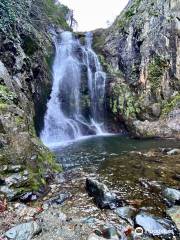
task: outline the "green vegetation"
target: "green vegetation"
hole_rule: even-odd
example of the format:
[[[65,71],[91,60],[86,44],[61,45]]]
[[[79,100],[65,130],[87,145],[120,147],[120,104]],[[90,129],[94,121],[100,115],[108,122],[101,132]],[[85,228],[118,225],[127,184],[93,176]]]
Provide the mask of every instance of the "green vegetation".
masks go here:
[[[180,108],[180,93],[177,93],[175,96],[171,97],[171,99],[163,104],[162,111],[162,116],[164,116],[170,113],[173,109]]]
[[[56,5],[54,0],[44,0],[43,3],[45,12],[49,20],[49,21],[66,29],[69,29],[69,27],[66,21],[66,16],[68,13],[69,9],[65,6],[61,4],[56,3]]]
[[[4,106],[2,105],[9,104],[10,104],[16,100],[17,100],[17,97],[15,93],[11,91],[4,85],[0,84],[0,103],[2,108]]]
[[[120,83],[119,83],[115,85],[112,90],[113,92],[113,100],[112,98],[110,102],[111,108],[113,113],[116,114],[118,113],[122,115],[126,118],[132,118],[136,117],[136,114],[140,112],[140,109],[139,104],[137,100],[132,94],[129,88],[126,84]]]
[[[101,64],[104,68],[106,72],[107,72],[111,75],[118,78],[122,78],[123,77],[123,73],[118,69],[118,70],[114,68],[111,64],[107,63],[106,59],[105,58],[102,54],[98,54],[98,57]]]
[[[124,27],[126,23],[128,23],[131,19],[137,12],[138,9],[141,2],[141,0],[134,0],[128,9],[122,13],[123,14],[119,16],[121,17],[118,17],[117,21],[116,25],[117,23],[118,28],[122,28]]]
[[[156,91],[160,86],[161,82],[161,78],[163,75],[165,70],[168,66],[167,61],[159,56],[155,56],[151,61],[148,66],[148,79],[151,85],[151,87],[152,91]]]

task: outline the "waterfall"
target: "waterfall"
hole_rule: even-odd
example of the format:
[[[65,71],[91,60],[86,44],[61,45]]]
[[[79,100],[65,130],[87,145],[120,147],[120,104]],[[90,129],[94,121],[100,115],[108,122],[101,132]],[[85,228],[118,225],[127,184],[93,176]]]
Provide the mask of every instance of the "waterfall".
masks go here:
[[[87,32],[84,47],[80,44],[79,40],[74,37],[72,33],[68,32],[64,32],[55,40],[56,54],[53,66],[53,84],[50,99],[47,105],[47,111],[44,120],[44,128],[40,135],[41,138],[45,145],[50,146],[48,145],[60,144],[74,139],[78,139],[84,136],[92,134],[97,135],[104,134],[105,131],[104,126],[104,105],[105,85],[106,75],[102,70],[102,68],[97,56],[91,47],[93,35]],[[81,91],[83,67],[86,68],[86,74],[85,79],[87,82],[88,94],[90,101],[88,116],[86,116],[82,110],[81,101],[82,95]]]

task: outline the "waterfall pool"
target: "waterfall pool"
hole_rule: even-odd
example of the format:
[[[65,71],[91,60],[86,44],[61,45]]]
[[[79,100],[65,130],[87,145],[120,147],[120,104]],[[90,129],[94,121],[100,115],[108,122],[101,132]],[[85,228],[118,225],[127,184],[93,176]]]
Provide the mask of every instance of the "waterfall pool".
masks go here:
[[[141,208],[147,207],[150,212],[162,214],[165,209],[165,205],[162,199],[161,193],[158,189],[158,184],[168,187],[178,188],[179,180],[174,177],[180,174],[180,158],[176,155],[170,156],[164,153],[166,149],[180,148],[180,142],[170,139],[143,139],[145,140],[132,139],[128,138],[130,137],[114,135],[115,136],[101,136],[85,138],[78,141],[72,142],[65,146],[54,147],[53,150],[57,157],[57,159],[62,165],[65,171],[66,170],[82,167],[85,172],[93,173],[110,187],[123,197],[125,199],[129,201],[136,201]]]

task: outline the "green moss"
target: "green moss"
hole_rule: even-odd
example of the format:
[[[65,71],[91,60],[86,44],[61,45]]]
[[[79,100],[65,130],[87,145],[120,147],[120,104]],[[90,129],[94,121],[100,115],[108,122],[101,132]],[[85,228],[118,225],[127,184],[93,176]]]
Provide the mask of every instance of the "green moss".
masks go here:
[[[8,105],[9,104],[3,103],[0,102],[0,110],[2,111],[6,109],[7,109]]]
[[[18,99],[17,98],[17,97],[15,93],[11,91],[4,85],[0,84],[0,104],[10,104]]]
[[[111,99],[111,108],[113,113],[116,114],[120,114],[125,118],[127,119],[136,117],[136,114],[140,112],[139,102],[137,100],[132,94],[129,88],[126,84],[122,83],[119,83],[114,86],[112,90],[113,92],[112,97],[113,95],[113,99]]]
[[[180,95],[179,93],[177,94],[171,98],[171,99],[163,104],[162,111],[162,116],[165,116],[170,113],[173,109],[180,108]]]
[[[161,79],[165,71],[165,70],[168,66],[167,61],[159,56],[157,56],[152,59],[151,60],[148,66],[148,79],[151,85],[152,92],[153,91],[155,91],[160,87],[161,83]]]

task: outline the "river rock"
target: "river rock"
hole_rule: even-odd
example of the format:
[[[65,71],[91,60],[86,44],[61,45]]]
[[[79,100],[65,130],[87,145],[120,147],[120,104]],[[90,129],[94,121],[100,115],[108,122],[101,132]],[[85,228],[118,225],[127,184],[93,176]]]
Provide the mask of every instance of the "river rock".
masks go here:
[[[33,236],[37,235],[41,230],[41,228],[37,222],[33,221],[30,222],[21,224],[14,227],[9,230],[5,233],[5,235],[8,239],[19,240],[29,240],[33,238]]]
[[[50,205],[55,204],[59,204],[59,205],[66,201],[67,200],[71,197],[71,194],[67,192],[64,192],[60,193],[56,196],[52,198],[45,202],[47,203],[44,203]]]
[[[169,151],[168,150],[167,155],[176,155],[180,154],[180,149],[173,149]]]
[[[180,206],[175,206],[171,208],[166,211],[167,213],[171,218],[176,225],[179,231],[180,231]]]
[[[179,205],[180,203],[180,191],[176,189],[170,188],[166,188],[163,192],[163,196],[164,196],[166,201],[169,206],[176,204]]]
[[[119,203],[118,199],[117,198],[116,194],[112,193],[105,184],[101,183],[96,180],[89,178],[87,178],[86,181],[86,189],[90,196],[94,197],[95,203],[96,203],[98,207],[103,208],[108,208],[113,209],[117,207]]]
[[[136,211],[137,210],[133,207],[131,206],[126,206],[124,207],[120,207],[115,210],[115,211],[119,217],[126,220],[132,225],[133,225],[133,220],[131,220],[135,217]]]
[[[135,216],[135,225],[138,226],[142,227],[144,230],[145,234],[148,234],[153,236],[162,237],[166,239],[167,236],[168,238],[174,236],[176,232],[176,228],[175,226],[170,220],[166,219],[162,219],[154,216],[147,213],[142,212]]]
[[[27,203],[31,201],[36,201],[38,197],[37,196],[37,195],[32,192],[27,192],[23,194],[19,197],[19,200],[24,203]]]

